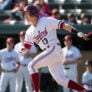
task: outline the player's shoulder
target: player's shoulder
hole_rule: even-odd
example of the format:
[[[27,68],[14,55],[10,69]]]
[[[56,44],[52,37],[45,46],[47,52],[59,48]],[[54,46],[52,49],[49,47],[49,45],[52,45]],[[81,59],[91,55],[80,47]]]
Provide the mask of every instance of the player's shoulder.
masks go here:
[[[43,17],[39,19],[41,20],[39,21],[46,21],[57,20],[55,18],[49,17]]]
[[[64,47],[63,46],[62,51],[65,51],[66,49],[66,47]]]
[[[85,76],[89,74],[90,73],[86,70],[83,74],[83,76]]]
[[[44,20],[51,19],[55,19],[54,18],[50,17],[43,17],[39,19]]]
[[[33,32],[35,28],[33,25],[30,25],[26,32],[26,34],[29,34]]]
[[[14,55],[18,55],[18,54],[15,50],[14,48],[12,51],[12,52]]]
[[[71,48],[76,51],[80,51],[78,50],[80,49],[75,46],[73,44]]]
[[[4,48],[0,50],[0,54],[1,53],[7,52],[7,50],[8,49]]]
[[[21,45],[21,42],[19,42],[15,44],[15,48],[16,47]]]

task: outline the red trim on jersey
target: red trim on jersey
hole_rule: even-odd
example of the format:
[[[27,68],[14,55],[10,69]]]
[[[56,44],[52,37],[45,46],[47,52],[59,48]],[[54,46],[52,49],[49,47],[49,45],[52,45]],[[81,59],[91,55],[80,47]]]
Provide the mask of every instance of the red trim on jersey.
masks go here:
[[[25,43],[24,42],[24,47],[28,49],[29,49],[33,46],[32,45]]]
[[[63,29],[63,27],[64,21],[60,21],[58,24],[58,29]]]
[[[32,42],[24,41],[24,43],[33,44]]]

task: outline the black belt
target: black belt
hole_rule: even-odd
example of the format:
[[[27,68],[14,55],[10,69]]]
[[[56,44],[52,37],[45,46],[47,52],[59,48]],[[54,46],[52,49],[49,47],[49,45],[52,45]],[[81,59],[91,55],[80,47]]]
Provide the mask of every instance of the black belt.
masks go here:
[[[15,69],[11,70],[6,70],[2,69],[3,72],[14,72]]]
[[[45,50],[48,48],[50,48],[50,45],[47,45],[46,48],[42,49]],[[60,43],[57,43],[55,44],[60,46]]]
[[[27,64],[20,64],[21,66],[25,66],[26,68]]]
[[[64,67],[64,69],[69,70],[71,68],[69,67]]]

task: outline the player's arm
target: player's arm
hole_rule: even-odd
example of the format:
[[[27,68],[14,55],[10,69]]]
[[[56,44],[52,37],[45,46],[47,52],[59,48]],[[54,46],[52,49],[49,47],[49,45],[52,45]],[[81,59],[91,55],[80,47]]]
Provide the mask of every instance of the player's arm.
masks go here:
[[[78,64],[81,63],[82,59],[83,58],[78,58],[77,60],[73,61],[69,61],[63,60],[62,63],[64,65],[74,64]]]
[[[79,37],[84,38],[85,40],[89,40],[88,39],[86,36],[85,38],[85,34],[81,32],[80,32],[75,28],[68,24],[64,23],[63,22],[61,29],[63,29],[69,32],[71,32],[75,34]]]
[[[40,53],[29,53],[29,57],[33,58],[39,54]]]
[[[24,41],[24,45],[23,43],[24,47],[24,49],[20,52],[24,55],[28,55],[29,54],[29,50],[30,50],[33,44],[28,43],[30,42]]]
[[[88,75],[84,73],[82,76],[82,84],[84,88],[88,89],[89,88],[88,79]]]
[[[38,56],[38,52],[36,53],[30,53],[30,51],[31,47],[30,49],[24,48],[21,52],[21,54],[26,55],[32,58],[34,58],[37,54]]]
[[[20,64],[19,60],[16,64],[17,68],[12,71],[16,73],[19,69],[20,65]]]
[[[50,24],[49,25],[53,25],[51,27],[54,29],[61,29],[65,30],[69,32],[71,32],[75,34],[79,37],[86,39],[84,40],[88,40],[88,37],[85,37],[86,34],[83,33],[78,31],[77,29],[70,25],[61,20],[59,20],[52,18],[48,18],[50,19],[46,22]],[[50,27],[51,26],[49,26],[49,27]]]
[[[35,45],[35,43],[29,51],[29,55],[32,59],[33,58],[39,54],[40,53]]]
[[[72,62],[68,62],[71,64],[78,64],[82,62],[82,58],[78,58],[78,59]]]

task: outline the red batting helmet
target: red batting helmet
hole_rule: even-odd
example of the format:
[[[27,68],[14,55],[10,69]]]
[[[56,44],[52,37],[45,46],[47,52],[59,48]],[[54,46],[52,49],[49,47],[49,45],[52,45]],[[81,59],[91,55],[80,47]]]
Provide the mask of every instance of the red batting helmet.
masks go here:
[[[72,37],[70,35],[66,35],[64,38],[64,40],[72,40]]]
[[[14,39],[11,37],[10,37],[6,39],[6,43],[14,43]]]
[[[24,31],[20,31],[19,34],[20,36],[24,36],[26,32]]]
[[[39,11],[37,7],[30,5],[26,5],[28,6],[25,6],[24,10],[24,14],[25,12],[29,12],[30,16],[38,16],[39,15]]]

